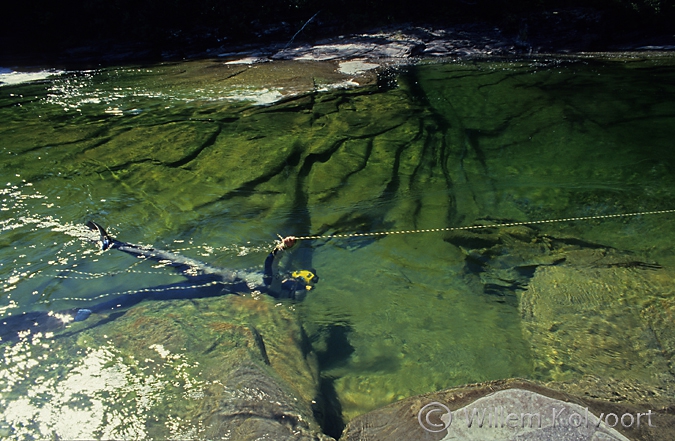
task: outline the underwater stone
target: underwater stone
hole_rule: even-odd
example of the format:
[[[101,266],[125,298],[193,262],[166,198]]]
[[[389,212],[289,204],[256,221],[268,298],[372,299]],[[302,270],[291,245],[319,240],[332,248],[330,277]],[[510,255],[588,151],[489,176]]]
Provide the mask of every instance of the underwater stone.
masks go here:
[[[658,302],[663,292],[660,280],[666,276],[666,271],[616,267],[589,268],[562,265],[538,268],[527,289],[519,296],[524,332],[531,345],[535,360],[535,369],[541,377],[561,381],[569,381],[580,376],[593,375],[605,378],[623,378],[633,382],[635,391],[623,399],[633,401],[640,390],[673,391],[673,375],[669,368],[672,355],[662,349],[662,344],[655,336],[648,321],[640,314],[641,302]],[[590,390],[595,396],[609,396],[611,391]]]
[[[217,132],[217,127],[200,122],[183,122],[175,123],[171,122],[150,127],[123,128],[119,131],[115,130],[110,141],[88,151],[84,156],[83,160],[94,161],[111,169],[125,167],[131,164],[146,161],[151,161],[172,167],[189,163],[204,147]]]
[[[476,278],[483,287],[483,294],[517,306],[522,322],[523,338],[529,345],[536,378],[551,381],[570,392],[609,399],[620,397],[625,402],[648,402],[655,406],[666,405],[673,393],[673,335],[668,324],[669,306],[672,302],[672,287],[675,283],[675,276],[671,271],[632,253],[570,237],[557,237],[539,234],[529,226],[487,228],[473,232],[464,231],[447,234],[446,240],[462,249],[466,256],[465,271],[468,277]],[[592,381],[589,377],[596,377],[606,381]]]
[[[323,434],[313,415],[312,402],[318,396],[318,372],[314,354],[308,351],[303,332],[292,310],[275,303],[274,298],[228,295],[221,298],[168,301],[144,302],[120,314],[92,315],[84,323],[89,326],[80,332],[64,334],[63,346],[79,349],[78,354],[56,348],[76,365],[87,362],[81,351],[114,351],[116,365],[110,369],[137,379],[145,387],[144,392],[158,394],[145,402],[135,417],[143,427],[148,437],[157,439],[190,438],[223,438],[246,441],[270,435],[272,439],[317,440],[332,440]],[[103,415],[100,430],[112,434],[124,433],[125,423],[112,419],[106,423],[105,416],[115,412],[135,412],[138,405],[135,395],[124,393],[98,411]],[[79,374],[77,369],[54,379],[57,391],[66,386],[62,384],[63,377]],[[59,413],[68,402],[53,404],[54,412]],[[175,415],[179,415],[180,426],[175,426]]]

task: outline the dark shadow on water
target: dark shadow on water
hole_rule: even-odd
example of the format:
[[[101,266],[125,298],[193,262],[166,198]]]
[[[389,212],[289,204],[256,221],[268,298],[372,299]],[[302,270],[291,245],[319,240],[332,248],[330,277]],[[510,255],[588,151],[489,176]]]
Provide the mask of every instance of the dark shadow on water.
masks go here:
[[[337,396],[334,384],[335,378],[322,377],[320,381],[319,390],[319,396],[313,408],[314,417],[320,424],[323,433],[336,439],[339,439],[345,427],[345,424],[342,415],[342,408]]]
[[[338,439],[343,431],[345,424],[342,414],[342,408],[337,395],[334,384],[336,377],[322,376],[320,380],[319,395],[316,400],[316,404],[313,409],[315,418],[321,426],[323,433]],[[354,349],[348,340],[348,335],[351,330],[350,325],[330,325],[320,329],[318,338],[325,340],[325,351],[316,351],[319,364],[320,372],[325,372],[329,369],[346,364]]]
[[[320,332],[324,335],[326,351],[317,351],[317,357],[321,369],[326,370],[340,366],[347,362],[354,350],[353,346],[349,342],[348,335],[352,328],[348,325],[331,325],[324,327]]]

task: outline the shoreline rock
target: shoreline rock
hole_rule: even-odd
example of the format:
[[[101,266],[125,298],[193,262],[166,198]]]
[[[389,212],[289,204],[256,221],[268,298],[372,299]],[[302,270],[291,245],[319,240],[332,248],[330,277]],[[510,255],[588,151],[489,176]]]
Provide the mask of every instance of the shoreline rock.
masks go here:
[[[116,65],[165,62],[221,57],[238,58],[296,60],[346,60],[352,58],[381,59],[402,59],[434,57],[508,56],[560,53],[631,51],[675,51],[675,34],[643,26],[617,34],[617,25],[608,12],[592,8],[558,8],[524,14],[516,24],[482,22],[441,24],[428,22],[405,23],[341,34],[339,27],[328,24],[320,24],[324,31],[314,32],[321,37],[308,41],[301,33],[289,41],[278,40],[282,37],[273,32],[274,37],[259,38],[257,42],[231,39],[207,28],[191,32],[176,31],[181,38],[172,38],[160,43],[143,42],[120,39],[94,40],[79,46],[70,46],[49,52],[39,51],[7,51],[0,55],[0,67],[22,66],[79,69]],[[13,47],[11,38],[6,36],[1,41],[9,48]],[[289,28],[287,22],[277,27]]]
[[[438,392],[411,397],[358,417],[349,422],[339,441],[410,439],[440,440],[459,439],[506,440],[537,440],[586,439],[637,440],[670,439],[675,435],[675,418],[667,408],[653,409],[646,406],[605,402],[557,391],[536,382],[520,379],[508,379],[477,384],[467,385]],[[468,427],[463,408],[471,414],[475,411],[490,413],[493,424],[499,416],[499,424],[490,426],[487,415],[482,427]],[[540,419],[528,420],[536,426],[540,421],[541,427],[529,427],[525,418],[525,427],[516,426],[513,419],[510,425],[505,422],[510,411],[522,418],[521,413],[528,415],[540,413]],[[611,413],[620,419],[627,414],[633,417],[633,424],[628,424],[630,417],[624,417],[625,425],[615,424]],[[637,414],[647,414],[651,414],[651,426],[646,420],[646,415],[641,415],[641,426],[637,427]],[[449,410],[454,415],[450,423],[442,415]],[[427,414],[429,404],[438,405],[434,414]],[[581,424],[577,427],[574,412],[581,415]],[[558,406],[555,425],[552,410]],[[430,426],[426,430],[421,426],[430,422]],[[505,409],[505,414],[499,414],[498,408]]]

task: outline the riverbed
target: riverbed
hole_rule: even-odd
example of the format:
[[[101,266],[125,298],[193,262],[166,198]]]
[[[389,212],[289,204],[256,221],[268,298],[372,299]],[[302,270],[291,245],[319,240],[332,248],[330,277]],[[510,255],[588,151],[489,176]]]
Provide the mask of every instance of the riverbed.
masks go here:
[[[82,308],[103,300],[182,280],[172,269],[110,250],[102,251],[84,223],[94,219],[118,239],[174,251],[219,267],[260,270],[278,235],[321,236],[301,240],[285,269],[314,269],[320,280],[302,302],[280,301],[279,306],[298,319],[319,362],[321,390],[331,407],[332,423],[338,427],[355,417],[402,398],[464,384],[517,377],[566,386],[567,390],[602,397],[611,395],[610,384],[620,385],[624,399],[673,396],[675,341],[670,331],[675,295],[667,282],[675,273],[673,214],[675,207],[675,59],[670,55],[624,54],[609,56],[441,59],[367,69],[352,77],[334,62],[277,61],[239,65],[220,59],[78,71],[52,71],[0,85],[0,228],[1,316]],[[151,347],[163,367],[148,368],[128,352],[81,334],[77,323],[48,335],[29,335],[0,347],[4,363],[0,371],[0,434],[11,439],[189,437],[201,432],[184,424],[200,404],[202,353],[165,354],[160,346]],[[498,271],[558,265],[567,251],[623,255],[609,265],[631,270],[606,280],[589,270],[599,267],[585,256],[573,274],[553,276],[548,268],[535,277],[504,275]],[[572,307],[527,315],[522,297],[558,283]],[[491,238],[462,237],[450,228],[483,225]],[[590,283],[604,284],[616,297],[596,298]],[[526,248],[532,244],[555,243],[542,252]],[[517,264],[501,258],[518,254]]]

